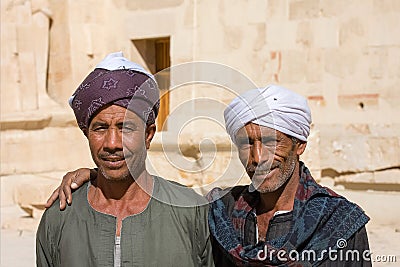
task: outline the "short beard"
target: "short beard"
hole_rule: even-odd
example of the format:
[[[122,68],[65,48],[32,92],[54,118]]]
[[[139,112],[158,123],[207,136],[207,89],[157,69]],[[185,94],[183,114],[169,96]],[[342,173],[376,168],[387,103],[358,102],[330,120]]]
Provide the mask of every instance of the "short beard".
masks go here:
[[[275,191],[282,187],[291,177],[293,173],[297,163],[297,155],[295,155],[294,150],[295,149],[292,149],[289,154],[287,163],[285,165],[287,166],[284,170],[281,164],[279,167],[280,172],[278,178],[277,183],[264,187],[260,184],[256,185],[252,182],[253,187],[260,193],[270,193]]]
[[[101,172],[103,177],[109,182],[118,182],[125,181],[131,179],[131,176],[129,172],[125,175],[121,176],[122,177],[113,178],[107,175],[105,171],[104,172],[103,168],[99,167],[100,172]]]

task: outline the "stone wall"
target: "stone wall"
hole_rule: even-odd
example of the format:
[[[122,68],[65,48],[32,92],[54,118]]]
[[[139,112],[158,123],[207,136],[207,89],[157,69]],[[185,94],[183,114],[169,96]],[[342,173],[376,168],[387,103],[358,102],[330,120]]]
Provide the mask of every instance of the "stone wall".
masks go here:
[[[170,36],[171,43],[171,66],[194,61],[208,61],[226,65],[241,73],[258,86],[276,82],[308,97],[313,115],[312,132],[304,160],[317,178],[352,188],[384,190],[400,190],[400,91],[397,87],[400,79],[400,30],[397,24],[400,18],[400,0],[263,0],[245,1],[183,0],[156,1],[112,0],[97,1],[93,0],[2,0],[1,5],[1,179],[18,179],[19,175],[62,172],[84,166],[93,166],[85,139],[76,126],[72,112],[67,105],[67,100],[84,77],[108,52],[123,51],[126,56],[146,67],[146,63],[132,40]],[[206,183],[221,177],[227,162],[237,162],[228,138],[220,125],[210,125],[200,120],[186,128],[184,137],[178,138],[182,144],[184,157],[175,150],[169,152],[189,162],[187,166],[195,171],[201,160],[211,160],[210,167],[199,172],[183,171],[164,161],[163,138],[171,133],[159,133],[151,149],[150,156],[154,169],[161,169],[163,176],[192,185]],[[226,105],[235,95],[215,86],[194,84],[189,86],[177,88],[171,92],[170,112],[174,113],[184,103],[203,97],[210,97]],[[232,169],[232,179],[221,178],[220,183],[226,185],[243,179],[240,164]],[[203,158],[195,157],[200,149],[198,144],[209,136],[214,145],[201,147]],[[218,120],[223,116],[219,106],[213,112]],[[193,102],[193,112],[206,107]],[[176,121],[169,121],[169,129],[179,127]]]

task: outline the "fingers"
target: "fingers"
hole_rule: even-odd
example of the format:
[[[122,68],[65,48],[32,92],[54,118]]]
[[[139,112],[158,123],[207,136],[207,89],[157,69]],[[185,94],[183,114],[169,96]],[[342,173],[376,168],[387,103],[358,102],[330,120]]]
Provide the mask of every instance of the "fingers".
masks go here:
[[[57,200],[59,192],[60,186],[56,188],[48,199],[45,205],[46,208],[48,208]]]
[[[61,186],[60,185],[59,194],[60,206],[60,210],[64,210],[66,207],[67,202],[66,195],[64,191],[64,188]]]
[[[78,188],[86,182],[90,180],[92,170],[87,168],[81,168],[79,169],[73,173],[73,175],[71,187],[74,189]],[[96,173],[97,175],[97,172]]]
[[[73,171],[75,172],[68,172],[68,173],[64,175],[62,182],[60,186],[59,194],[60,202],[60,210],[61,210],[65,209],[66,205],[72,203],[72,194],[71,185],[75,177],[75,173],[78,171]]]
[[[51,206],[57,199],[58,197],[60,200],[60,210],[64,210],[66,207],[66,198],[61,186],[58,186],[53,192],[47,201],[45,205],[46,208],[52,207]]]
[[[76,182],[72,182],[71,185],[71,189],[75,190],[75,189],[79,188],[79,186]]]
[[[59,198],[60,204],[60,210],[64,210],[67,204],[71,205],[72,201],[72,191],[78,188],[86,182],[90,180],[91,172],[98,174],[96,170],[92,170],[85,168],[80,169],[66,173],[63,177],[61,184],[58,188],[54,190],[50,197],[46,202],[45,207],[48,208]]]
[[[75,171],[67,173],[63,178],[62,185],[61,183],[62,192],[60,192],[60,204],[61,204],[60,208],[64,207],[67,204],[71,205],[72,201],[72,191],[80,187],[81,186],[90,179],[90,169],[84,168],[82,168]],[[62,195],[64,199],[65,197],[65,201],[61,199]]]

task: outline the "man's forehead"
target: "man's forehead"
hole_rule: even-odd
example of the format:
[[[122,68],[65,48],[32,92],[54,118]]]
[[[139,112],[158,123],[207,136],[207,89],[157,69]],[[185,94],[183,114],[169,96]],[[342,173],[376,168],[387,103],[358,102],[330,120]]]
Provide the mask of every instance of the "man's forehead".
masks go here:
[[[126,111],[126,109],[120,106],[111,104],[113,105],[108,105],[102,108],[93,116],[93,120],[94,120],[100,117],[106,116],[110,116],[115,115],[124,116]]]
[[[246,136],[251,132],[258,132],[263,135],[282,135],[284,134],[277,130],[266,126],[262,126],[252,122],[250,122],[246,124],[246,125],[239,129],[236,136],[240,137],[241,136]]]
[[[98,119],[106,117],[117,117],[122,120],[127,121],[127,120],[132,121],[132,120],[137,121],[142,119],[138,116],[138,115],[126,108],[118,105],[113,104],[103,108],[94,116],[92,121]]]

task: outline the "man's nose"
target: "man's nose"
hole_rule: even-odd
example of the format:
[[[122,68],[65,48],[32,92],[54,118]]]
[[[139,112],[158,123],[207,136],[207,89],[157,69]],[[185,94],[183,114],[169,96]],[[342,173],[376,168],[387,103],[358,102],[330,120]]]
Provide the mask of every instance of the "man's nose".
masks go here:
[[[122,135],[120,130],[119,129],[109,128],[106,135],[103,146],[104,150],[111,152],[112,151],[121,150],[122,148]]]
[[[266,157],[265,153],[266,153],[264,148],[263,150],[263,146],[261,142],[255,142],[252,147],[251,153],[252,161],[253,165],[259,165]]]

